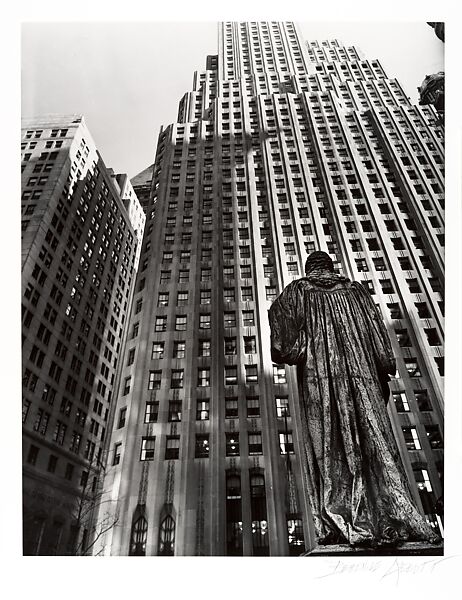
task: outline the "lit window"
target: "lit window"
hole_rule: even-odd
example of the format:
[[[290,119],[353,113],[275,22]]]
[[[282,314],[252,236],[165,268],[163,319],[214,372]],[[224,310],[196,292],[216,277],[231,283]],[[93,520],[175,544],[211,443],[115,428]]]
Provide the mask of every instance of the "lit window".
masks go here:
[[[232,432],[234,433],[226,433],[226,456],[239,456],[239,433]]]
[[[209,399],[198,399],[197,401],[196,416],[196,420],[208,420],[209,418]]]
[[[199,340],[199,356],[210,356],[211,347],[211,343],[210,340]]]
[[[149,372],[148,386],[148,390],[156,390],[161,388],[161,377],[162,371],[160,370],[154,370]]]
[[[178,331],[185,331],[187,328],[187,316],[185,315],[177,315],[175,321],[175,330]]]
[[[258,372],[257,365],[246,365],[245,367],[246,379],[246,383],[252,384],[258,382]]]
[[[278,417],[282,417],[286,416],[289,417],[290,415],[288,400],[288,396],[279,396],[277,397],[276,398],[276,403],[277,415]]]
[[[210,329],[211,325],[211,315],[209,314],[201,314],[200,317],[199,328],[202,329]]]
[[[179,306],[186,305],[188,302],[188,292],[186,291],[179,291],[177,295],[177,301],[176,305]]]
[[[152,349],[151,358],[154,359],[162,359],[164,355],[164,342],[153,342],[152,345]]]
[[[237,367],[235,366],[226,366],[225,369],[225,385],[236,385],[237,383]]]
[[[288,432],[280,432],[279,435],[280,454],[284,455],[286,454],[290,454],[294,453],[293,441],[292,436],[292,432],[286,431]]]
[[[211,290],[201,290],[200,293],[200,304],[210,304],[211,302]]]
[[[185,356],[185,341],[176,341],[174,342],[173,351],[173,358],[184,358]]]
[[[282,384],[287,383],[285,368],[284,366],[279,366],[273,365],[273,379],[274,383],[278,384]]]
[[[156,422],[158,417],[159,402],[146,402],[144,422],[149,423]]]
[[[210,369],[208,368],[199,368],[198,371],[198,387],[206,387],[210,386]]]
[[[147,436],[142,438],[141,448],[140,461],[150,461],[154,459],[155,440],[155,436]]]
[[[209,434],[196,434],[195,457],[198,458],[209,458]]]
[[[155,325],[155,329],[154,327],[155,332],[165,332],[167,327],[167,317],[165,316],[156,316]]]
[[[421,446],[416,429],[415,427],[402,427],[403,436],[408,450],[420,450]]]
[[[406,395],[404,392],[393,392],[392,395],[395,405],[397,412],[409,412],[410,410],[407,400]]]

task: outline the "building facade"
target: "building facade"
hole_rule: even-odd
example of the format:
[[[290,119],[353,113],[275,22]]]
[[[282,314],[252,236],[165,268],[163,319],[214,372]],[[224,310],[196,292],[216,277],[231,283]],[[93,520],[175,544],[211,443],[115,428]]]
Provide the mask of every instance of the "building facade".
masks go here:
[[[433,108],[412,106],[397,80],[388,78],[378,60],[364,60],[353,47],[346,48],[336,41],[305,43],[294,23],[220,23],[218,55],[208,56],[205,71],[194,75],[193,89],[180,100],[177,122],[160,131],[153,171],[141,257],[106,472],[106,502],[118,522],[101,541],[98,553],[117,555],[210,555],[271,556],[299,555],[314,545],[304,468],[295,369],[272,364],[267,310],[274,299],[291,280],[302,276],[306,257],[317,248],[329,252],[338,270],[361,283],[370,291],[385,320],[397,361],[397,371],[391,383],[390,417],[416,501],[435,528],[443,527],[437,502],[442,493],[443,335],[443,145]]]
[[[101,497],[101,475],[105,460],[105,447],[112,422],[112,390],[116,376],[117,361],[122,348],[136,269],[137,239],[135,229],[140,223],[132,225],[119,188],[101,158],[82,117],[78,115],[59,115],[23,120],[21,147],[22,155],[22,277],[23,431],[23,507],[24,555],[89,554],[95,534],[94,519]]]

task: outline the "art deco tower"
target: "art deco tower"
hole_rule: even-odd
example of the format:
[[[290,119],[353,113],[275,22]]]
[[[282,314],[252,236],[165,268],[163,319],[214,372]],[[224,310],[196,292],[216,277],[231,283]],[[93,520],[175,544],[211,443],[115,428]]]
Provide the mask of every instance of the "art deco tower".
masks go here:
[[[221,23],[218,56],[207,56],[206,70],[194,76],[193,90],[180,101],[177,122],[162,130],[158,139],[143,245],[120,387],[105,486],[117,526],[109,530],[99,550],[112,555],[298,555],[313,545],[307,498],[295,370],[271,362],[267,311],[272,301],[293,278],[301,277],[306,256],[317,248],[329,252],[338,270],[366,286],[383,314],[397,359],[397,373],[391,384],[390,416],[415,497],[435,528],[442,524],[434,504],[441,494],[442,457],[443,183],[442,133],[436,126],[433,108],[412,106],[397,80],[387,78],[378,60],[364,61],[354,48],[346,48],[336,41],[305,44],[293,23]]]

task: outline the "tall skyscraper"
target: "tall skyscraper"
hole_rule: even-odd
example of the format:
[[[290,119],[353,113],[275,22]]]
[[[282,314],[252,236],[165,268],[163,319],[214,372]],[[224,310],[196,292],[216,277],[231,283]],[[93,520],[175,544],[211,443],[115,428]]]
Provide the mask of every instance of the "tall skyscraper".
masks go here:
[[[105,167],[82,117],[77,115],[59,115],[23,120],[22,139],[22,251],[23,443],[24,555],[72,554],[89,552],[95,535],[94,520],[101,498],[101,477],[112,414],[112,389],[116,376],[117,361],[122,347],[135,276],[137,244],[136,228],[142,238],[145,217],[130,185]],[[123,202],[131,204],[131,215],[127,211]]]
[[[378,60],[363,60],[354,47],[345,48],[337,41],[304,43],[295,24],[273,22],[220,23],[218,55],[208,56],[205,71],[194,75],[193,89],[180,100],[177,122],[160,131],[153,171],[144,238],[111,441],[105,484],[106,509],[118,520],[102,539],[97,552],[116,555],[298,555],[313,546],[295,371],[272,363],[267,309],[288,282],[303,275],[304,260],[315,248],[329,252],[339,271],[363,284],[370,292],[384,317],[397,360],[397,372],[391,383],[390,416],[415,499],[435,529],[442,526],[436,503],[442,492],[443,264],[443,135],[432,107],[412,106],[397,80],[388,78]]]

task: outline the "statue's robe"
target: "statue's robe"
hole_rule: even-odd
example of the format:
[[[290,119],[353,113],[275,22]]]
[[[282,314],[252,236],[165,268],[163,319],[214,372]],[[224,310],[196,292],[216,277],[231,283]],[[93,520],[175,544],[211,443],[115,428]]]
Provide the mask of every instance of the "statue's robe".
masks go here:
[[[391,427],[387,410],[389,374],[395,374],[395,361],[384,323],[369,293],[358,283],[326,271],[318,271],[288,285],[272,305],[269,312],[273,361],[278,364],[297,365],[298,387],[308,473],[310,501],[318,543],[339,543],[381,545],[413,540],[440,541],[438,537],[420,514],[414,503]]]

